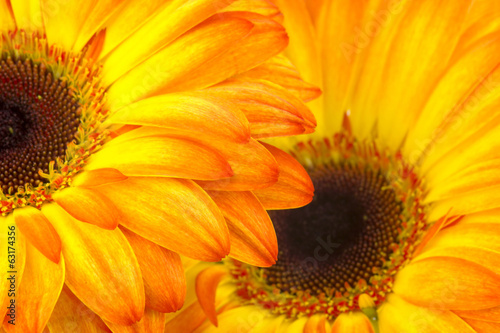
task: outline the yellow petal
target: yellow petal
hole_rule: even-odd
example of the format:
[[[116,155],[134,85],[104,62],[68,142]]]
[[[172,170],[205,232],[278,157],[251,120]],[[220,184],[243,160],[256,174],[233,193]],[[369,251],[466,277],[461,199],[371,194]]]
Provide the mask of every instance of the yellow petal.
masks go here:
[[[256,306],[251,305],[247,306],[239,307],[220,313],[218,317],[218,328],[211,324],[207,325],[203,332],[208,333],[223,333],[244,332],[248,332],[262,321],[268,315],[268,311]]]
[[[275,20],[280,23],[282,19],[282,15],[277,6],[273,3],[269,1],[265,0],[239,0],[234,2],[230,5],[222,10],[223,12],[230,11],[248,11],[260,14],[261,15],[266,16]]]
[[[358,312],[341,313],[335,320],[333,325],[331,333],[373,333],[374,331],[372,325],[367,317],[362,313]]]
[[[280,172],[278,182],[267,188],[252,191],[266,209],[287,209],[301,207],[311,202],[314,194],[314,187],[308,174],[300,163],[297,162],[292,156],[277,148],[268,144],[262,143],[273,155],[277,162],[280,168]]]
[[[45,204],[42,209],[60,235],[63,246],[62,252],[66,262],[66,284],[79,299],[102,318],[118,324],[129,325],[141,319],[143,315],[145,299],[141,273],[136,257],[127,240],[119,229],[107,230],[85,223],[76,220],[55,204]]]
[[[118,182],[127,179],[127,177],[120,173],[118,170],[110,168],[100,169],[85,171],[77,175],[73,179],[73,186],[89,187],[93,186],[97,186],[109,183]]]
[[[117,169],[126,176],[159,176],[207,180],[212,180],[231,177],[233,173],[230,166],[223,156],[209,148],[191,141],[165,136],[152,136],[125,140],[108,142],[100,151],[92,155],[87,166],[88,171],[103,168],[113,168]]]
[[[83,3],[77,0],[71,0],[60,2],[55,2],[51,0],[42,0],[40,1],[42,9],[43,20],[48,40],[50,44],[56,44],[67,50],[71,50],[78,37],[82,25],[88,17],[93,9],[99,1],[97,0],[90,0]]]
[[[454,333],[456,332],[471,333],[475,332],[466,323],[452,312],[438,306],[429,308],[425,307],[420,307],[407,302],[396,295],[392,294],[378,311],[379,316],[380,332],[395,333],[403,332],[412,333],[433,332]]]
[[[191,82],[194,78],[194,71],[202,78],[207,77],[199,82],[204,86],[203,81],[209,81],[209,76],[199,71],[207,66],[207,59],[211,59],[227,50],[231,44],[237,43],[251,32],[254,26],[250,21],[234,17],[226,16],[215,16],[192,29],[124,75],[120,77],[121,73],[116,71],[123,71],[131,67],[122,67],[122,62],[118,62],[119,66],[108,67],[108,71],[115,70],[104,74],[107,84],[113,83],[109,91],[109,99],[115,109],[152,95],[161,88],[165,90],[170,87],[169,92],[176,92],[186,90],[193,90],[197,87]],[[180,79],[186,82],[181,85]],[[219,79],[219,81],[228,77],[226,76]],[[189,83],[188,89],[184,86]]]
[[[61,241],[57,232],[49,221],[40,210],[30,206],[25,207],[14,211],[14,218],[17,226],[31,244],[34,246],[49,259],[55,263],[59,263],[61,251]]]
[[[230,234],[231,250],[229,254],[231,257],[243,262],[256,266],[263,267],[268,267],[272,265],[276,262],[278,253],[278,246],[276,236],[273,225],[266,211],[252,192],[238,192],[212,191],[208,193],[221,210],[226,220]]]
[[[187,33],[120,78],[109,90],[109,100],[120,101],[117,106],[125,105],[138,99],[162,93],[197,89],[210,86],[258,65],[274,55],[278,54],[287,44],[287,38],[282,26],[271,20],[257,14],[238,12],[230,12],[215,15]],[[137,86],[137,82],[143,82],[142,86]],[[232,59],[239,59],[235,63]]]
[[[165,314],[146,308],[144,314],[143,318],[138,322],[132,325],[128,326],[118,325],[110,322],[106,322],[106,324],[113,332],[126,333],[143,333],[158,332],[162,332],[165,326]]]
[[[22,29],[29,32],[38,31],[43,31],[44,27],[43,21],[42,19],[41,4],[39,0],[23,0],[19,1],[10,1],[18,29]],[[5,0],[0,2],[5,3]],[[2,5],[0,3],[0,8]]]
[[[416,305],[429,307],[439,306],[444,310],[473,310],[489,308],[500,304],[500,295],[494,291],[500,287],[500,275],[496,274],[490,270],[476,263],[459,258],[445,257],[431,257],[413,262],[404,268],[397,274],[393,288],[394,292],[406,300]]]
[[[15,325],[5,325],[6,332],[41,332],[46,325],[49,319],[58,299],[64,283],[65,273],[64,259],[57,264],[52,262],[36,249],[28,243],[26,249],[26,263],[22,281],[16,296],[16,318]]]
[[[94,333],[111,332],[106,326],[99,316],[97,315],[87,307],[71,292],[67,286],[64,286],[49,321],[48,326],[51,332],[69,332]]]
[[[215,204],[205,192],[197,185],[190,180],[162,178],[142,178],[134,177],[121,182],[109,184],[99,187],[99,191],[107,196],[117,207],[121,215],[121,224],[139,235],[161,246],[173,251],[196,259],[208,261],[218,261],[229,253],[229,234],[224,218]]]
[[[7,1],[3,0],[1,1],[0,2],[0,29],[3,31],[14,31],[16,28],[16,24],[10,5]]]
[[[173,41],[179,36],[216,13],[235,0],[216,1],[212,0],[182,1],[177,0],[160,3],[153,1],[149,2],[139,1],[130,2],[106,24],[109,28],[109,40],[104,49],[104,54],[108,53],[112,47],[117,46],[105,59],[106,80],[110,83],[115,81],[119,77]],[[134,27],[140,27],[134,31]]]
[[[196,135],[208,135],[231,140],[238,142],[248,142],[250,135],[250,131],[245,116],[236,106],[219,99],[215,101],[208,100],[201,93],[177,93],[152,97],[129,105],[119,110],[113,116],[106,120],[106,123],[131,124],[136,125],[164,127],[196,132]]]
[[[174,312],[180,309],[183,305],[186,291],[186,282],[182,265],[181,260],[178,254],[161,247],[155,244],[122,227],[122,232],[127,238],[138,260],[144,282],[144,286],[146,298],[146,306],[151,309],[162,312]]]
[[[119,221],[119,216],[115,206],[109,199],[98,192],[92,189],[73,187],[69,187],[53,195],[54,201],[63,208],[71,215],[79,221],[90,223],[105,229],[111,230],[117,228]]]
[[[216,304],[215,304],[217,288],[220,282],[225,278],[229,276],[229,273],[226,268],[220,265],[216,265],[202,271],[197,277],[195,286],[196,290],[197,297],[201,307],[207,316],[210,321],[217,327],[218,320],[217,322]]]

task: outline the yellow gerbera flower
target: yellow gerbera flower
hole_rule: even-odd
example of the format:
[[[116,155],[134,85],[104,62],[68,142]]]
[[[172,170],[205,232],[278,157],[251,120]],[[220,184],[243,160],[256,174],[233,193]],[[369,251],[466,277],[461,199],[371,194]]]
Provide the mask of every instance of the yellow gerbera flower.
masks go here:
[[[178,314],[169,314],[165,332],[483,332],[500,332],[500,223],[498,130],[499,122],[500,11],[492,11],[492,1],[330,1],[310,3],[284,0],[279,1],[291,39],[288,54],[305,78],[323,87],[323,99],[312,103],[321,130],[310,139],[289,148],[307,169],[315,186],[315,196],[311,205],[295,210],[270,211],[278,236],[279,256],[276,266],[261,268],[231,260],[216,264],[186,261],[188,288],[186,307]],[[280,141],[285,147],[289,139]]]
[[[307,174],[291,156],[256,139],[312,132],[316,120],[302,101],[316,98],[320,90],[303,82],[289,62],[283,57],[271,58],[281,52],[289,41],[283,27],[276,21],[281,17],[276,7],[263,1],[250,13],[246,1],[218,0],[168,1],[103,0],[95,1],[46,1],[0,0],[0,147],[1,269],[0,296],[6,332],[41,332],[47,326],[53,332],[75,332],[75,323],[91,329],[122,331],[124,325],[148,326],[150,317],[165,318],[163,313],[179,309],[184,302],[185,282],[179,253],[199,260],[218,261],[227,255],[263,267],[274,263],[277,256],[276,236],[265,206],[298,207],[312,200],[312,185]],[[94,319],[82,322],[91,313]],[[292,191],[293,198],[281,194]]]

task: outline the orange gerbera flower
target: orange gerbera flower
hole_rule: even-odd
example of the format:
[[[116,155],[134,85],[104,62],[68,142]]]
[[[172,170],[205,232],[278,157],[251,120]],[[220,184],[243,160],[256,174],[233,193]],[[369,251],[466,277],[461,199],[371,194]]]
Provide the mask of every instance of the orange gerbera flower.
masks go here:
[[[185,281],[179,253],[199,260],[218,261],[227,255],[256,265],[269,266],[276,261],[277,247],[273,226],[262,204],[275,203],[292,208],[311,201],[313,188],[305,171],[287,154],[271,146],[262,144],[256,139],[311,132],[315,126],[314,116],[301,101],[315,98],[320,90],[303,82],[287,60],[276,56],[289,42],[283,27],[275,20],[280,17],[278,9],[264,1],[251,13],[245,1],[219,0],[167,1],[104,0],[88,1],[44,1],[0,0],[1,53],[0,58],[0,204],[2,225],[0,298],[7,332],[41,332],[47,326],[51,332],[73,332],[82,325],[81,330],[126,330],[125,325],[148,325],[149,314],[175,311],[184,304]],[[293,200],[280,194],[294,190]],[[95,319],[82,323],[90,312]]]
[[[304,1],[284,1],[279,1],[291,39],[288,55],[307,79],[323,87],[324,97],[311,105],[317,117],[319,130],[307,141],[291,144],[289,139],[278,141],[295,155],[308,171],[315,186],[315,196],[311,205],[295,210],[270,211],[280,244],[277,264],[266,269],[231,260],[216,264],[186,261],[189,286],[186,307],[180,314],[169,314],[165,331],[231,332],[495,332],[500,330],[500,257],[499,142],[498,137],[500,92],[497,82],[500,78],[500,11],[493,11],[491,1],[323,1],[319,9],[311,4],[311,12]]]

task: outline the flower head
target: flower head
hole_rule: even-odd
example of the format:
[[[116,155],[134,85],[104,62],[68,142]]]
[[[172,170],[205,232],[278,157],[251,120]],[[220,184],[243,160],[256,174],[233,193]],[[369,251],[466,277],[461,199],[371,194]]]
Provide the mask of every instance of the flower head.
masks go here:
[[[276,141],[295,156],[308,172],[315,186],[315,197],[309,205],[298,209],[270,211],[278,237],[279,251],[277,264],[270,267],[258,267],[228,259],[221,264],[195,263],[186,271],[198,300],[186,305],[191,313],[202,315],[185,326],[200,332],[234,331],[249,332],[442,332],[488,332],[498,330],[500,274],[497,267],[499,227],[498,178],[498,84],[498,11],[474,1],[327,1],[278,1],[291,39],[287,54],[306,79],[322,87],[324,97],[310,104],[318,120],[318,130],[307,140],[280,139]],[[170,315],[167,330],[180,324],[184,316]]]
[[[289,41],[279,21],[281,13],[269,3],[250,11],[244,1],[201,0],[185,1],[34,1],[0,0],[0,207],[2,226],[2,309],[15,300],[15,323],[5,324],[6,331],[41,332],[47,325],[53,332],[75,332],[73,320],[79,325],[116,331],[132,325],[145,326],[151,317],[180,309],[185,299],[185,281],[179,253],[198,260],[217,261],[228,255],[253,264],[267,266],[275,262],[277,254],[276,236],[264,206],[300,207],[312,199],[312,186],[306,173],[289,155],[272,146],[260,143],[257,139],[313,132],[316,120],[302,101],[316,98],[320,90],[302,81],[293,67],[285,58],[277,56]],[[294,191],[293,199],[279,197],[285,191]],[[7,291],[14,288],[15,298]]]

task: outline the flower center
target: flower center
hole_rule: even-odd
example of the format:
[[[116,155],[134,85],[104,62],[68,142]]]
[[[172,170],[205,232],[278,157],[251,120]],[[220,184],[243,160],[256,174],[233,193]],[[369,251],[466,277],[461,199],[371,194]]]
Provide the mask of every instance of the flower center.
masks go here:
[[[424,194],[423,186],[414,167],[405,163],[400,153],[378,148],[375,142],[360,142],[347,131],[338,133],[331,139],[299,145],[292,153],[308,171],[315,186],[315,197],[309,205],[299,209],[269,212],[275,226],[280,251],[276,265],[268,268],[255,267],[239,262],[233,262],[230,269],[238,290],[238,297],[247,303],[258,304],[273,313],[290,317],[310,316],[318,313],[325,314],[332,320],[341,313],[360,310],[359,299],[361,295],[368,295],[377,307],[391,293],[395,274],[409,262],[430,225],[426,218],[426,207],[421,204]]]
[[[36,33],[27,33],[21,30],[16,32],[4,32],[0,37],[0,155],[0,214],[6,216],[16,208],[28,205],[40,208],[43,203],[52,200],[52,194],[71,185],[72,177],[83,169],[88,157],[102,146],[109,138],[109,131],[102,127],[102,123],[110,111],[106,108],[105,90],[101,85],[101,67],[90,55],[96,56],[104,40],[104,34],[96,34],[81,52],[66,51],[55,45],[50,46],[45,38]]]
[[[333,163],[315,168],[310,175],[315,186],[315,197],[310,204],[302,208],[294,210],[272,211],[270,215],[274,223],[280,251],[277,264],[269,268],[264,269],[267,282],[284,291],[294,292],[298,290],[309,291],[313,296],[333,290],[345,293],[347,283],[352,286],[362,279],[369,280],[375,270],[382,268],[383,262],[387,261],[391,252],[390,245],[397,241],[398,230],[401,226],[402,206],[381,170],[374,170],[369,167],[356,168],[348,164],[339,164]]]
[[[14,62],[10,56],[6,55],[0,60],[0,153],[2,157],[0,164],[0,186],[5,194],[10,187],[16,189],[27,184],[37,185],[41,182],[47,182],[47,179],[42,178],[38,171],[49,172],[49,162],[64,157],[67,145],[74,140],[80,121],[78,111],[79,105],[71,95],[66,83],[60,79],[56,80],[51,72],[46,68],[29,60]]]

